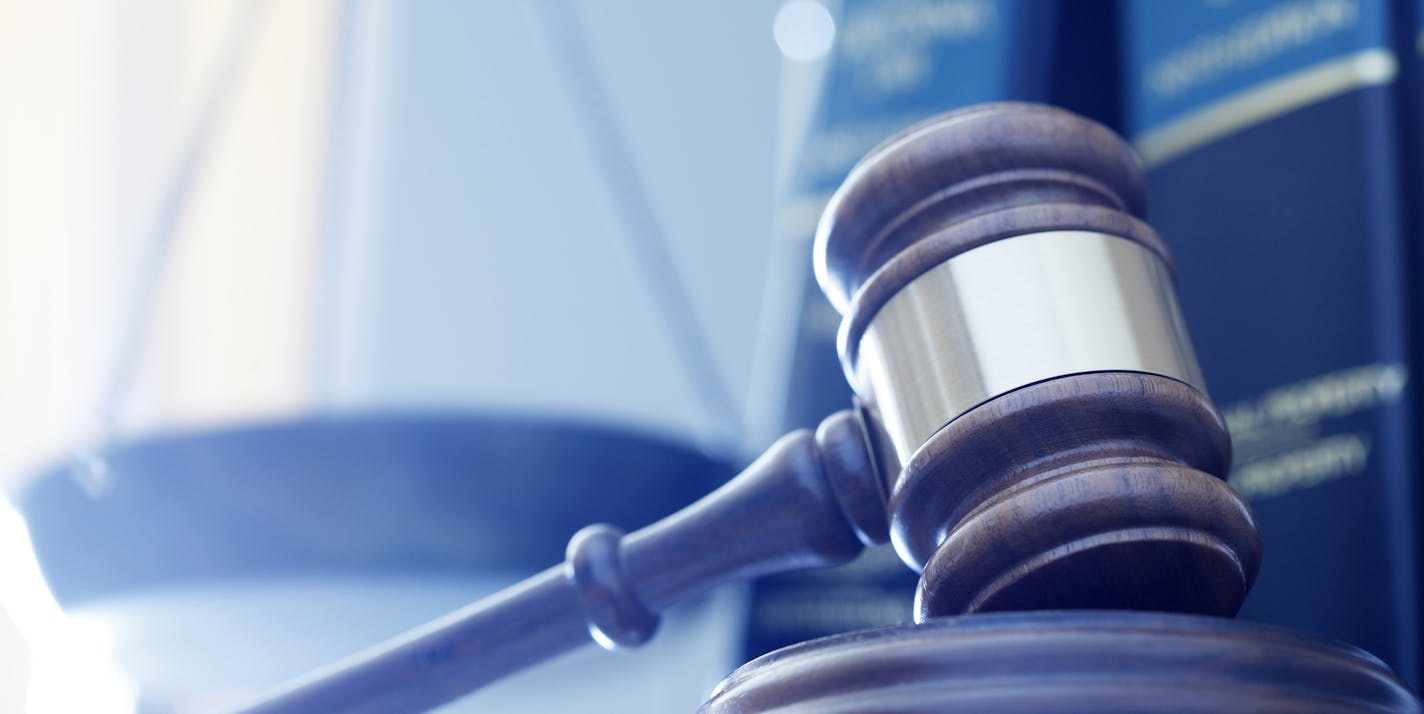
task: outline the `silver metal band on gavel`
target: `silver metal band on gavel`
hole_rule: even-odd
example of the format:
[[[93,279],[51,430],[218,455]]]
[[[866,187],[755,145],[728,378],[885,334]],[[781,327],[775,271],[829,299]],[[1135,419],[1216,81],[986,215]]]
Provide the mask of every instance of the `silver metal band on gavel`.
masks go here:
[[[1128,238],[1088,231],[1048,231],[1000,239],[951,257],[907,283],[873,314],[856,344],[843,344],[853,355],[845,361],[848,378],[879,417],[902,467],[936,431],[976,406],[1015,389],[1055,377],[1102,371],[1146,372],[1173,378],[1205,392],[1202,377],[1176,302],[1171,272],[1159,254]]]
[[[839,346],[847,378],[874,417],[882,466],[903,468],[949,424],[984,403],[1046,380],[1094,372],[1159,374],[1204,392],[1202,378],[1176,303],[1171,258],[1160,237],[1139,218],[1145,210],[1145,177],[1129,149],[1108,128],[1045,105],[1004,103],[965,108],[907,128],[868,153],[831,198],[815,238],[815,265],[818,282],[843,317]]]

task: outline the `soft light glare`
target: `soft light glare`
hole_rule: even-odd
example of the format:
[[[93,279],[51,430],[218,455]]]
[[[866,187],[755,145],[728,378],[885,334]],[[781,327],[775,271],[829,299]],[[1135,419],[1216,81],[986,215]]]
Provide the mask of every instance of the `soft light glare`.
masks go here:
[[[0,498],[0,570],[5,576],[0,582],[0,617],[12,618],[14,631],[10,636],[18,636],[22,642],[6,641],[0,643],[6,650],[23,649],[29,661],[27,711],[31,714],[65,714],[71,712],[102,714],[126,714],[134,710],[135,690],[133,683],[110,660],[111,636],[102,623],[66,616],[54,601],[42,578],[21,516],[4,500]]]
[[[828,53],[835,37],[835,23],[826,6],[815,0],[789,0],[780,7],[774,20],[773,32],[776,43],[785,57],[795,62],[811,62],[819,59]]]

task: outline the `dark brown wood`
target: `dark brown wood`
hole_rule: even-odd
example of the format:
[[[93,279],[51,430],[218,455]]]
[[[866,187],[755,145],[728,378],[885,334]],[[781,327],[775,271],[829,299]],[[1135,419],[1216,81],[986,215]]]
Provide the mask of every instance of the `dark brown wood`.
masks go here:
[[[801,429],[782,438],[732,482],[695,504],[624,539],[622,550],[623,566],[638,598],[655,613],[722,584],[789,570],[822,567],[848,562],[867,545],[886,540],[884,486],[870,459],[860,418],[845,410],[827,418],[815,433]]]
[[[1039,205],[1097,206],[1140,218],[1145,206],[1145,175],[1128,146],[1108,128],[1063,110],[1040,104],[1008,102],[977,105],[935,117],[902,131],[875,148],[858,164],[829,206],[817,239],[816,252],[822,287],[835,305],[845,306],[871,275],[914,244],[964,220],[1017,207]]]
[[[1230,444],[1222,418],[1204,394],[1171,378],[1139,373],[1067,374],[997,396],[950,421],[917,449],[895,481],[890,498],[892,536],[905,562],[923,571],[918,594],[918,618],[983,611],[1070,608],[1155,609],[1231,616],[1238,610],[1259,568],[1261,543],[1248,505],[1222,480],[1230,464]],[[1094,231],[1144,245],[1171,268],[1171,257],[1160,237],[1133,214],[1142,212],[1145,177],[1129,147],[1108,129],[1060,109],[1021,102],[971,106],[922,123],[882,143],[863,160],[830,202],[817,242],[818,275],[829,296],[843,308],[840,354],[848,375],[857,376],[861,338],[883,305],[920,275],[955,256],[992,242],[1029,234],[1059,231]]]
[[[1032,385],[986,403],[950,423],[927,442],[894,485],[890,503],[895,540],[905,555],[924,567],[917,600],[919,619],[977,611],[1079,608],[1164,610],[1234,616],[1260,567],[1261,540],[1247,503],[1216,475],[1227,473],[1231,447],[1223,420],[1203,394],[1172,379],[1140,373],[1094,373],[1066,377]]]
[[[1408,689],[1376,658],[1349,645],[1270,626],[1211,617],[1108,611],[1068,611],[980,615],[940,619],[927,624],[848,634],[787,647],[742,666],[720,684],[702,710],[706,714],[807,711],[825,714],[872,712],[1080,713],[1085,712],[1418,712],[1420,706]]]

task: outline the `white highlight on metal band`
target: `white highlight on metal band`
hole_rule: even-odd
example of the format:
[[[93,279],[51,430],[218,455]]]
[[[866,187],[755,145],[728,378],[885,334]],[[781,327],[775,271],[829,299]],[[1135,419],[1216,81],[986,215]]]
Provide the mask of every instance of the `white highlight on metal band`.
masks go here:
[[[856,366],[859,389],[877,411],[903,465],[932,434],[958,416],[991,398],[1046,379],[1085,372],[1130,371],[1164,375],[1204,390],[1203,381],[1176,302],[1171,275],[1162,260],[1148,248],[1122,237],[1083,231],[1052,231],[999,240],[956,256],[916,278],[881,308],[862,337]]]
[[[1359,87],[1390,83],[1398,74],[1398,61],[1388,49],[1374,48],[1318,64],[1233,94],[1156,128],[1139,134],[1133,142],[1145,165],[1152,166],[1163,163],[1191,150],[1261,122]]]

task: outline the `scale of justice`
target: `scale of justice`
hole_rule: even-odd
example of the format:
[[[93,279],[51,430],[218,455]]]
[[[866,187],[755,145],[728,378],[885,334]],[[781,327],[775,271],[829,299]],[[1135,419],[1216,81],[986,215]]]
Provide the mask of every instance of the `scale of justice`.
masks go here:
[[[1420,712],[1419,700],[1380,660],[1353,646],[1273,626],[1234,620],[1262,562],[1262,543],[1249,504],[1226,483],[1232,448],[1222,416],[1209,399],[1175,298],[1173,260],[1163,240],[1144,221],[1145,177],[1135,155],[1111,130],[1060,109],[1036,104],[1000,103],[970,107],[924,121],[884,141],[857,165],[831,200],[818,228],[813,257],[818,282],[840,313],[839,354],[857,402],[811,429],[787,434],[737,477],[696,503],[632,534],[604,524],[584,527],[569,541],[565,562],[447,616],[298,680],[239,710],[245,712],[410,712],[431,709],[591,641],[610,649],[635,648],[656,635],[661,612],[720,586],[775,573],[847,563],[869,545],[889,542],[918,579],[914,624],[840,635],[797,644],[755,659],[726,676],[702,707],[702,712]]]

